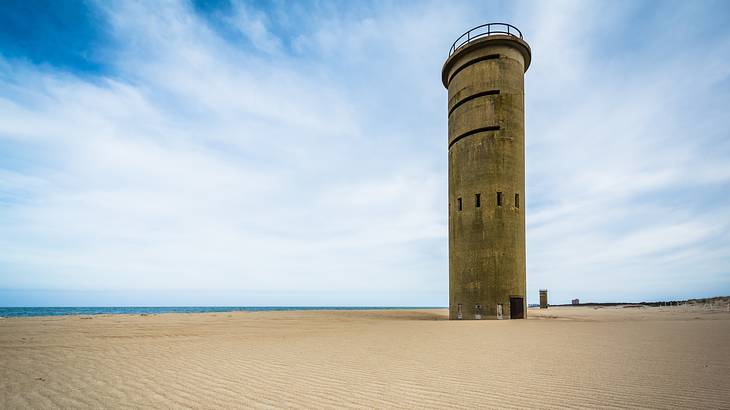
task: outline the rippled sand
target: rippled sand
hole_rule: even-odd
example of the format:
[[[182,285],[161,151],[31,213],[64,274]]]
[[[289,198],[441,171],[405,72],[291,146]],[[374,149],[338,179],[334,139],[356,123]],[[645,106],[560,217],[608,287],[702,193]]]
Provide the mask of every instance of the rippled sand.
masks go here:
[[[158,407],[164,408],[299,407],[315,408],[456,407],[515,407],[730,408],[730,312],[687,311],[683,308],[563,308],[529,311],[529,319],[518,321],[446,321],[446,310],[219,313],[213,314],[168,314],[152,316],[127,316],[61,317],[0,319],[0,408],[119,408]]]

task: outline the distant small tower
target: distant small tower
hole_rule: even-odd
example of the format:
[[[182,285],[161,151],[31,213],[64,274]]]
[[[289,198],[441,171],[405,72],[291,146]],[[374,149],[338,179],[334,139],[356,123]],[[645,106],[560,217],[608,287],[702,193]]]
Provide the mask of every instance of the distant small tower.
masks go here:
[[[540,309],[547,309],[548,307],[548,293],[547,289],[540,289],[539,292]]]
[[[516,27],[501,23],[490,23],[469,30],[454,42],[442,70],[442,82],[448,90],[448,184],[449,222],[449,319],[481,319],[524,318],[526,310],[525,216],[524,109],[524,75],[531,62],[531,50]]]

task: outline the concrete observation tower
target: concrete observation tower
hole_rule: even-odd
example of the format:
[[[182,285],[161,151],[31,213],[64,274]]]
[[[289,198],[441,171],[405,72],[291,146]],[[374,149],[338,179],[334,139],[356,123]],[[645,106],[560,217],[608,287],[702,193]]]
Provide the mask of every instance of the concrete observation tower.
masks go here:
[[[454,42],[442,70],[442,82],[448,90],[448,185],[449,219],[449,319],[516,319],[526,317],[526,265],[524,197],[525,175],[524,102],[524,75],[531,62],[531,50],[516,27],[502,23],[490,23],[469,30]]]

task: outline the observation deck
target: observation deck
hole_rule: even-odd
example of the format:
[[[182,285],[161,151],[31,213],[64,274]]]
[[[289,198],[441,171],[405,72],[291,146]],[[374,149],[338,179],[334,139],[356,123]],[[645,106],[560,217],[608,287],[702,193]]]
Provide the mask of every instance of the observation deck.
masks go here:
[[[443,84],[448,88],[448,73],[458,56],[464,52],[477,49],[483,46],[487,43],[496,45],[501,43],[518,49],[524,58],[524,70],[527,71],[531,61],[531,50],[528,44],[523,38],[522,32],[516,27],[507,23],[489,23],[477,26],[467,31],[455,40],[449,50],[447,59],[442,70],[442,76]]]

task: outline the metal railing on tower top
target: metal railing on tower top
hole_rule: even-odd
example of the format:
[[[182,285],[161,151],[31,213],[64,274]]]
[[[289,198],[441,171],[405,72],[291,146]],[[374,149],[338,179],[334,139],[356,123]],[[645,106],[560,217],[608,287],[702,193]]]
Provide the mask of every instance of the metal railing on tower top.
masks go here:
[[[473,28],[461,35],[452,45],[449,51],[449,56],[451,56],[457,49],[478,38],[488,36],[502,34],[510,35],[522,39],[523,37],[521,31],[514,26],[506,23],[488,23]]]

